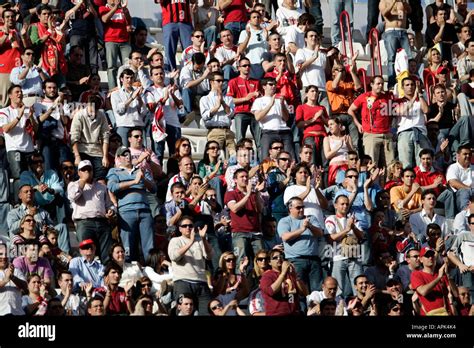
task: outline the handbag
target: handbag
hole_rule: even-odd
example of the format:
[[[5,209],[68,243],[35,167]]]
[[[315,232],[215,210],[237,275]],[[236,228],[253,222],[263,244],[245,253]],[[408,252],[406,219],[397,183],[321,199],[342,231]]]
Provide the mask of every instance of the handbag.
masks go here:
[[[153,117],[151,128],[152,126],[152,137],[155,142],[160,142],[166,139],[167,135],[163,126],[160,125],[160,121],[164,116],[163,106],[160,102],[155,109],[154,118]]]
[[[356,235],[348,234],[342,239],[341,244],[341,255],[345,257],[352,258],[356,256],[357,254],[357,249],[355,246],[359,244],[359,241]],[[344,230],[341,224],[337,218],[336,217],[336,222],[340,231]]]

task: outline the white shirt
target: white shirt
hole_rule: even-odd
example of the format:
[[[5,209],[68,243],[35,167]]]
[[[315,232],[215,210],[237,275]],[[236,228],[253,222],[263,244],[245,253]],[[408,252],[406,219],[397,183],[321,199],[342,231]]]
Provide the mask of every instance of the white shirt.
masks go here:
[[[320,51],[318,53],[318,58],[302,72],[301,79],[304,87],[311,85],[317,86],[320,91],[326,91],[326,81],[325,74],[326,58],[326,54]],[[303,63],[307,60],[313,57],[316,52],[305,47],[305,48],[297,50],[295,57],[295,66]]]
[[[147,110],[144,101],[140,107],[138,100],[140,96],[136,98],[131,102],[127,108],[125,108],[125,103],[131,96],[135,90],[135,87],[131,92],[127,92],[123,87],[111,93],[111,101],[112,107],[116,121],[117,127],[137,127],[135,126],[143,127],[145,124],[145,119]]]
[[[421,102],[418,100],[413,103],[411,108],[406,115],[402,115],[399,117],[399,121],[397,133],[401,133],[403,131],[410,130],[415,127],[419,129],[424,135],[427,135],[427,130],[425,124],[425,118],[423,113],[421,109]],[[408,102],[409,101],[405,101],[405,102],[401,104],[405,107]]]
[[[304,33],[301,29],[296,26],[298,25],[293,25],[286,29],[286,34],[284,37],[285,48],[288,48],[289,44],[289,43],[293,43],[299,48],[304,48],[305,46]]]
[[[26,315],[22,307],[22,297],[21,290],[16,286],[11,279],[4,287],[0,288],[0,317],[8,314],[19,315]],[[21,271],[15,268],[13,274],[18,278],[24,281],[26,281]],[[5,275],[3,270],[0,270],[0,281],[3,281]]]
[[[411,215],[409,219],[410,224],[413,232],[418,236],[426,236],[426,231],[427,225],[431,223],[435,223],[441,227],[442,235],[445,236],[447,235],[447,230],[446,221],[445,217],[442,216],[435,213],[433,216],[433,219],[430,219],[426,212],[423,208],[422,211]]]
[[[461,166],[458,162],[451,164],[448,168],[447,172],[446,177],[448,184],[450,180],[455,179],[459,180],[463,184],[474,188],[474,179],[473,177],[474,173],[473,169],[473,165],[471,165],[466,169]],[[450,186],[455,193],[458,190],[450,185]]]
[[[320,226],[324,226],[324,217],[315,189],[311,187],[311,190],[304,200],[305,207],[304,210],[304,214],[307,216],[315,216],[320,224]],[[293,185],[286,188],[284,194],[284,205],[293,197],[298,196],[306,190],[306,186],[302,185]]]
[[[234,45],[233,46],[232,48],[228,48],[221,44],[216,49],[216,51],[214,57],[219,60],[220,64],[221,63],[230,59],[231,59],[237,55],[237,52],[238,46]],[[238,60],[237,59],[233,66],[237,66],[238,62]]]
[[[64,139],[64,129],[59,110],[59,106],[55,108],[50,117],[54,118],[57,122],[57,127],[51,132],[52,136],[58,139]],[[35,111],[35,116],[38,118],[44,113],[48,111],[52,106],[54,104],[54,100],[43,99],[42,101],[34,104],[33,107]],[[62,107],[64,115],[70,118],[71,112],[71,108],[69,103],[64,102]]]
[[[284,7],[279,7],[276,13],[277,19],[280,24],[277,29],[277,30],[280,35],[284,35],[288,32],[289,27],[297,25],[298,19],[304,11],[300,9],[291,9]]]
[[[251,64],[261,64],[263,60],[263,53],[268,52],[267,34],[265,30],[261,29],[257,30],[251,28],[251,37],[248,43],[246,51],[245,56],[250,60]],[[238,43],[241,44],[247,39],[247,33],[244,29],[240,34]]]
[[[273,105],[269,111],[259,122],[260,127],[264,130],[272,130],[276,131],[289,130],[289,128],[286,123],[282,118],[283,113],[282,108],[282,101],[288,110],[288,106],[285,101],[283,101],[280,99],[276,99]],[[260,111],[267,107],[271,102],[272,97],[265,96],[256,99],[252,105],[251,112],[255,114],[258,111]]]
[[[326,218],[325,222],[326,230],[325,234],[329,235],[332,234],[336,234],[343,231],[347,225],[347,217],[343,217],[339,218],[335,215],[331,215]],[[341,261],[349,258],[342,255],[341,250],[336,248],[336,250],[333,250],[333,261]],[[341,241],[334,241],[335,245],[340,245]],[[354,235],[353,229],[347,235]],[[358,223],[355,224],[359,228],[357,225]]]
[[[175,127],[181,127],[178,116],[178,109],[173,99],[170,94],[163,107],[164,116],[165,124]],[[144,96],[144,100],[146,104],[152,103],[156,103],[163,98],[164,92],[164,87],[151,86],[145,91]],[[173,94],[179,99],[181,99],[181,95],[178,89]]]
[[[188,64],[181,69],[179,80],[179,85],[182,89],[187,88],[187,85],[190,81],[198,79],[202,76],[203,72],[196,72],[193,68],[193,64]],[[202,95],[206,94],[210,90],[209,79],[204,79],[199,85],[193,88],[197,88],[197,94]]]
[[[29,116],[30,111],[26,106],[22,117],[15,127],[8,132],[3,132],[5,139],[6,151],[34,152],[34,146],[33,141],[31,137],[25,130],[25,126]],[[18,111],[10,106],[0,110],[0,127],[13,121],[18,115]]]
[[[231,112],[226,113],[223,106],[221,104],[218,110],[213,116],[210,112],[212,108],[213,109],[217,102],[217,92],[211,91],[208,95],[204,96],[200,99],[200,110],[202,119],[204,122],[206,127],[230,127],[235,107],[232,97],[228,96],[223,96],[225,104],[229,106]]]
[[[471,214],[469,209],[465,210],[463,210],[456,215],[453,224],[453,233],[456,235],[460,233],[465,231],[469,231],[468,218],[470,214]]]

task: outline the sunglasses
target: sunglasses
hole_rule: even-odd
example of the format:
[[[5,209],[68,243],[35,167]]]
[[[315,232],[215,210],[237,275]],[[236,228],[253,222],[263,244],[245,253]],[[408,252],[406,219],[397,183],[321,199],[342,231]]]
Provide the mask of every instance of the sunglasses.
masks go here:
[[[265,85],[270,86],[275,86],[275,83],[268,83]]]
[[[278,158],[278,160],[283,161],[290,161],[290,158]]]
[[[400,312],[400,308],[399,307],[395,307],[391,309],[391,311],[396,312]]]
[[[277,150],[282,150],[283,148],[283,146],[279,146],[281,147],[273,147],[270,149]]]
[[[224,307],[220,304],[218,304],[216,305],[211,307],[212,312],[213,311],[219,308],[223,309],[222,308]]]
[[[83,167],[85,168],[81,168],[79,171],[83,172],[88,171],[88,172],[93,170],[92,169],[91,167]]]
[[[192,224],[183,224],[178,227],[185,228],[192,228],[195,226]]]
[[[347,176],[347,178],[358,178],[358,175],[350,175],[352,176]]]
[[[190,144],[183,144],[180,146],[185,147],[190,147]]]
[[[239,66],[245,68],[250,66],[250,64],[243,64],[245,65],[241,65]]]
[[[226,263],[235,262],[235,258],[230,258],[228,259],[224,259]]]
[[[305,206],[303,205],[301,206],[296,206],[295,208],[296,210],[300,210],[304,209]]]
[[[74,170],[74,166],[63,166],[62,169],[65,170]]]
[[[32,56],[33,54],[33,52],[26,52],[25,55],[28,56]]]
[[[219,150],[219,147],[214,146],[212,147],[207,148],[210,150]]]
[[[29,223],[30,222],[34,222],[34,220],[32,219],[27,219],[23,221]]]
[[[144,283],[143,282],[142,287],[151,287],[151,283]]]
[[[134,135],[131,137],[138,139],[139,138],[143,138],[143,136],[141,135]]]
[[[257,260],[258,261],[262,262],[263,261],[269,261],[269,258],[267,257],[258,257]]]
[[[215,82],[222,83],[225,81],[222,79],[218,79],[216,80],[212,80]]]
[[[196,35],[193,37],[198,38],[202,38],[205,36],[203,35]]]
[[[279,256],[274,256],[270,259],[275,260],[282,260],[285,258],[281,255],[277,255]]]

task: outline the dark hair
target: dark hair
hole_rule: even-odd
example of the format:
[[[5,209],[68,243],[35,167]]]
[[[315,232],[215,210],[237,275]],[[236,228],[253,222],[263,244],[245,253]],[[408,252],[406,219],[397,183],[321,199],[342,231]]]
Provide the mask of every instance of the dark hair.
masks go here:
[[[114,261],[109,261],[106,266],[104,270],[104,277],[108,276],[109,273],[113,270],[117,271],[121,276],[123,272],[123,268]]]
[[[465,144],[460,146],[459,146],[456,152],[458,153],[456,154],[460,154],[462,150],[467,150],[471,151],[471,145],[469,144]]]
[[[194,305],[195,300],[192,294],[188,293],[183,293],[178,295],[177,304],[182,304],[182,301],[184,298],[191,299],[193,302]]]
[[[71,272],[68,270],[59,270],[58,273],[57,277],[58,281],[62,279],[62,275],[65,274],[73,276]]]
[[[38,6],[37,10],[37,14],[40,15],[42,11],[46,10],[50,12],[51,13],[53,12],[52,8],[47,4],[42,4]]]
[[[250,62],[249,58],[248,58],[244,56],[245,57],[242,57],[239,61],[239,67],[243,61],[247,61]]]
[[[426,235],[429,236],[430,229],[431,230],[437,230],[441,231],[441,227],[437,224],[435,223],[431,223],[427,225],[426,230]]]
[[[211,58],[207,63],[207,65],[210,65],[212,63],[218,63],[220,67],[220,63],[218,59],[216,58]]]
[[[156,67],[152,67],[150,70],[150,75],[153,75],[153,72],[156,70],[162,70],[164,73],[164,68],[161,66],[154,66]]]
[[[132,50],[134,51],[130,51],[132,52],[130,53],[128,58],[131,59],[132,59],[133,54],[140,54],[140,56],[143,56],[142,52],[141,52],[137,50]]]
[[[415,80],[410,76],[403,78],[402,81],[402,87],[405,83],[405,81],[410,81],[414,83],[415,85]]]
[[[290,176],[295,177],[297,172],[302,168],[303,168],[308,172],[306,173],[311,174],[311,171],[309,166],[305,163],[298,163],[293,169]]]
[[[53,83],[57,86],[58,86],[57,82],[53,79],[51,78],[49,78],[45,80],[42,83],[42,89],[46,89],[46,85],[49,83]]]
[[[362,277],[369,279],[368,278],[365,274],[361,274],[357,276],[354,278],[354,285],[358,284],[357,283],[357,280]]]
[[[115,249],[115,248],[120,247],[125,251],[125,249],[121,242],[114,242],[111,246],[109,250],[109,260],[114,260],[113,257],[113,253]]]
[[[236,147],[239,147],[241,145],[246,145],[244,144],[249,142],[252,143],[252,147],[253,146],[253,142],[254,143],[252,139],[248,138],[243,138],[241,139],[237,142]]]
[[[297,25],[305,25],[303,24],[310,25],[314,25],[316,22],[315,17],[309,13],[303,13],[302,15],[298,17]],[[314,27],[314,31],[317,32],[315,28]]]
[[[2,14],[2,18],[4,19],[5,17],[5,13],[8,12],[12,12],[16,17],[17,12],[10,7],[11,8],[6,8]]]
[[[269,151],[273,146],[273,145],[279,143],[279,144],[283,144],[284,146],[284,143],[282,139],[278,138],[277,139],[273,139],[270,143],[269,147]]]
[[[143,129],[140,127],[134,127],[130,128],[127,132],[127,138],[130,138],[131,137],[133,132],[136,131],[140,131],[142,134],[143,136]]]
[[[180,226],[183,221],[186,220],[191,220],[194,224],[194,219],[192,217],[188,215],[186,215],[182,216],[178,221],[178,224],[176,225]]]
[[[176,182],[172,184],[170,188],[170,192],[173,193],[175,189],[180,188],[184,189],[185,191],[186,189],[186,188],[184,184],[180,182]]]
[[[212,72],[214,73],[209,74],[208,78],[211,82],[212,81],[217,77],[215,76],[219,76],[223,78],[224,76],[222,72],[218,71],[216,72]]]
[[[433,150],[432,150],[428,148],[424,149],[423,149],[419,152],[419,156],[420,158],[424,155],[428,154],[432,157],[434,157],[434,153]]]
[[[337,303],[334,299],[324,298],[320,303],[320,311],[322,312],[323,309],[328,306],[332,306],[337,307]]]
[[[431,195],[430,194],[435,196],[436,199],[436,195],[435,191],[434,191],[430,189],[425,191],[424,191],[421,196],[421,199],[424,200],[427,195]]]
[[[403,177],[406,172],[412,172],[416,178],[416,174],[414,169],[410,167],[407,167],[403,169],[401,173],[401,177]]]
[[[121,72],[121,73],[119,78],[122,79],[125,75],[130,76],[135,76],[135,74],[132,69],[127,68],[125,69]]]
[[[33,158],[42,158],[40,159],[44,160],[43,154],[37,151],[36,151],[32,153],[31,153],[28,158],[28,164],[33,164]]]
[[[272,82],[276,84],[276,79],[272,77],[266,77],[262,79],[261,80],[261,85],[262,87],[266,85],[271,82]]]
[[[243,168],[240,168],[235,171],[233,176],[234,180],[237,179],[238,174],[242,173],[243,172],[247,174],[248,174],[248,171],[247,170]]]
[[[470,214],[468,218],[468,222],[471,223],[471,222],[474,218],[474,214]]]
[[[342,194],[338,196],[337,196],[334,202],[337,203],[338,203],[338,202],[340,198],[344,198],[349,199],[348,196],[347,196],[343,194]]]
[[[351,150],[349,152],[348,150],[348,155],[356,155],[358,159],[359,157],[359,155],[357,151]]]
[[[211,144],[215,144],[219,145],[218,141],[212,140],[207,141],[207,142],[205,146],[202,162],[205,164],[209,165],[210,163],[209,155],[208,155],[207,151],[208,151]]]
[[[304,36],[305,39],[308,38],[309,33],[312,32],[316,33],[318,38],[320,37],[320,35],[316,27],[315,26],[311,26],[305,31]],[[298,25],[300,25],[299,20],[298,21]],[[302,16],[300,16],[299,18],[300,20]],[[303,24],[305,23],[300,23]]]
[[[219,302],[222,306],[223,307],[224,307],[222,303],[223,302],[218,299],[218,298],[214,298],[210,300],[207,307],[208,312],[210,316],[215,316],[215,315],[212,310],[211,307],[211,303],[215,302],[215,301]]]
[[[370,83],[372,84],[374,83],[377,78],[383,79],[381,80],[384,81],[384,79],[382,75],[375,75],[371,78]]]
[[[206,59],[205,55],[201,52],[197,52],[192,55],[192,59],[191,60],[193,64],[198,64],[200,65],[205,63]]]

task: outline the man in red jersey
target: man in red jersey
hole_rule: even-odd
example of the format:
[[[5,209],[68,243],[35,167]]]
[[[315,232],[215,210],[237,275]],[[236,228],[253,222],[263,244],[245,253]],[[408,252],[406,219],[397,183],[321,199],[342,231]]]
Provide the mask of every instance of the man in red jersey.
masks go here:
[[[394,160],[394,148],[392,135],[390,130],[392,118],[391,119],[390,101],[391,97],[383,92],[384,84],[384,80],[382,76],[378,75],[373,77],[371,84],[372,90],[357,97],[350,107],[348,111],[358,129],[359,133],[363,133],[363,140],[364,152],[371,157],[374,162],[380,164],[379,167],[386,167]],[[380,163],[379,158],[383,150],[385,163]],[[357,119],[356,112],[360,110],[361,114],[362,123]]]
[[[166,68],[169,71],[176,69],[176,54],[178,39],[180,39],[181,47],[186,48],[192,44],[191,39],[193,30],[192,21],[192,16],[190,8],[190,4],[195,4],[196,0],[155,0],[155,3],[160,4],[162,8],[162,10],[163,43],[165,47],[165,52],[167,64]]]

